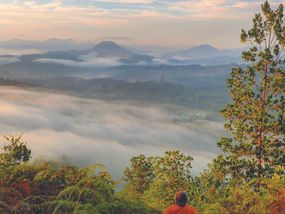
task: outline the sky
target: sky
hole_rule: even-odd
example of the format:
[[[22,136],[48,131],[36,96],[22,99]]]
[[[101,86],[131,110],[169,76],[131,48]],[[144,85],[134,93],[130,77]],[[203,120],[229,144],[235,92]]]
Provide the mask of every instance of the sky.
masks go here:
[[[249,28],[253,14],[260,10],[260,4],[264,2],[263,0],[0,0],[0,36],[1,40],[7,40],[17,38],[29,40],[45,40],[51,38],[59,38],[64,39],[69,38],[82,41],[87,41],[114,40],[123,44],[146,46],[185,47],[201,44],[210,44],[220,48],[227,48],[240,47],[239,36],[241,28]],[[274,6],[285,2],[280,0],[271,0],[270,3]]]

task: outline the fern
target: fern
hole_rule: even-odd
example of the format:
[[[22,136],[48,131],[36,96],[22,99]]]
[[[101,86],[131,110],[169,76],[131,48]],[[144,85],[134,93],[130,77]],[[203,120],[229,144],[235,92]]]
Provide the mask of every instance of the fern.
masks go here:
[[[12,212],[12,208],[5,202],[0,200],[0,213],[11,213]]]

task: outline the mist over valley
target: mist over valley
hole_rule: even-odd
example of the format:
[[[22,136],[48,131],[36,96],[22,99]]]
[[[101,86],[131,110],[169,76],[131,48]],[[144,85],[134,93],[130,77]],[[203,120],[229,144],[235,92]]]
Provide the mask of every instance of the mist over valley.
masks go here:
[[[158,60],[157,56],[152,56],[135,49],[122,47],[114,42],[107,41],[99,43],[92,48],[84,48],[73,50],[47,51],[43,49],[38,53],[1,56],[7,61],[0,66],[0,110],[0,125],[1,135],[23,133],[25,139],[33,151],[33,158],[56,159],[61,160],[66,158],[74,164],[87,165],[96,162],[104,163],[116,178],[120,177],[130,158],[138,154],[153,155],[160,155],[166,150],[180,150],[193,156],[193,173],[198,175],[217,154],[216,143],[219,137],[224,134],[223,121],[218,112],[229,100],[225,83],[232,65],[231,63],[224,64],[223,60],[234,58],[239,50],[219,50],[209,46],[201,45],[185,51],[176,51],[160,54],[166,61]],[[33,49],[41,47],[38,43],[27,43],[23,46],[18,40],[18,47]],[[60,42],[57,40],[50,40],[47,42]],[[10,49],[16,46],[3,46]],[[212,63],[215,59],[220,59],[216,63]],[[209,63],[199,63],[205,60]]]

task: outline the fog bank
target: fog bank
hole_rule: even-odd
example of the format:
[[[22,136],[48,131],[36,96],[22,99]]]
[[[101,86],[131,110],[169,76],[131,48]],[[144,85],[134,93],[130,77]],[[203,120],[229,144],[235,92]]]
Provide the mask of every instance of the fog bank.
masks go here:
[[[222,123],[206,121],[179,122],[174,120],[175,112],[171,112],[160,106],[122,101],[114,102],[79,98],[50,92],[27,90],[17,88],[0,86],[0,135],[4,135],[16,133],[24,133],[24,139],[32,150],[32,155],[34,159],[39,157],[48,159],[66,156],[74,163],[83,165],[98,162],[105,164],[116,178],[120,176],[124,168],[128,165],[130,157],[140,154],[153,155],[160,155],[166,150],[179,149],[194,157],[193,170],[195,174],[202,170],[215,155],[217,151],[216,143],[218,138],[223,132]],[[4,138],[0,141],[3,145]]]

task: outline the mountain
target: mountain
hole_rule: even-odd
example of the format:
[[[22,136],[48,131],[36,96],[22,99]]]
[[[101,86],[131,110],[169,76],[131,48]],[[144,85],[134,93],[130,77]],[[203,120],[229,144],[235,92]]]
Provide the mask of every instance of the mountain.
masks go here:
[[[96,52],[98,57],[106,58],[111,57],[117,57],[124,58],[129,57],[132,53],[132,52],[124,48],[123,48],[114,42],[112,41],[103,41],[94,47],[90,52]]]
[[[134,53],[120,46],[114,42],[110,41],[103,41],[95,46],[94,48],[83,50],[54,51],[49,52],[42,54],[37,54],[22,56],[20,59],[25,62],[51,63],[56,64],[61,64],[69,66],[84,67],[95,67],[97,66],[102,67],[125,65],[140,65],[151,64],[153,59],[151,56]]]
[[[77,42],[71,39],[62,39],[52,38],[45,41],[29,41],[18,39],[0,42],[0,51],[2,47],[3,57],[6,49],[20,50],[22,54],[12,55],[13,60],[1,57],[0,64],[7,64],[20,61],[27,63],[42,63],[59,64],[71,67],[111,67],[125,65],[160,65],[164,64],[177,66],[178,65],[190,65],[197,64],[207,66],[228,64],[238,64],[242,63],[240,57],[242,49],[219,49],[207,44],[196,46],[183,50],[167,49],[163,49],[156,47],[149,47],[144,49],[140,49],[132,47],[123,47],[113,41],[103,41],[96,45],[90,42]],[[43,51],[35,51],[37,50],[45,50]]]
[[[217,55],[219,52],[220,51],[216,48],[207,44],[202,45],[196,46],[195,46],[191,48],[184,50],[179,51],[172,54],[170,54],[174,57],[183,57],[189,59],[207,58],[210,57],[217,56]]]
[[[176,64],[181,65],[190,64],[211,65],[233,64],[240,64],[241,62],[241,53],[243,49],[219,49],[207,44],[202,44],[204,45],[195,46],[191,48],[184,50],[179,51],[172,53],[170,53],[164,56],[171,64]]]
[[[112,41],[103,41],[94,47],[89,53],[96,53],[96,57],[99,58],[117,58],[120,63],[125,64],[147,64],[151,63],[153,58],[152,56],[144,55],[136,53],[133,52],[120,46],[114,42]]]
[[[213,47],[209,45],[199,45],[183,51],[176,53],[175,55],[183,57],[192,58],[190,59],[205,58],[215,56],[216,56],[219,51],[218,49]]]

